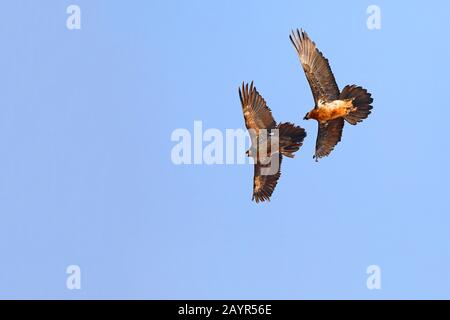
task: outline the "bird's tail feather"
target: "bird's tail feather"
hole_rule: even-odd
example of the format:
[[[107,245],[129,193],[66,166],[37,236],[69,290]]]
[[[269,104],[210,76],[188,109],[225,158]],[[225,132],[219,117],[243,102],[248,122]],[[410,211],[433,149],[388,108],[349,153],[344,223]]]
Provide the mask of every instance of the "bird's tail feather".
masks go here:
[[[291,123],[287,122],[288,123],[282,123],[277,127],[279,131],[280,151],[282,154],[288,157],[293,158],[295,152],[299,150],[303,143],[304,138],[306,137],[306,133],[304,129]]]
[[[372,108],[371,104],[373,100],[370,93],[365,89],[359,86],[353,85],[347,85],[342,91],[339,98],[340,100],[349,99],[353,99],[353,105],[355,108],[355,110],[351,111],[348,115],[344,117],[347,122],[354,125],[366,119],[371,112]]]

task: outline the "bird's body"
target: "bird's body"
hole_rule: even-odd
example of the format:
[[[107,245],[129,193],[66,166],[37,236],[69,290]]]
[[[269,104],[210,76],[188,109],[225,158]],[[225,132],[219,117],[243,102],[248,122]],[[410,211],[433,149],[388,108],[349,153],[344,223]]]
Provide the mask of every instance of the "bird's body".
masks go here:
[[[338,100],[333,100],[329,102],[325,101],[318,101],[318,106],[312,109],[308,114],[308,119],[314,119],[320,122],[324,122],[347,116],[351,112],[355,110],[355,107],[353,106],[352,99],[348,99],[342,100],[336,99]]]
[[[328,61],[318,49],[315,44],[308,36],[306,32],[297,30],[290,37],[291,41],[296,49],[302,65],[305,74],[311,89],[315,103],[314,108],[304,116],[304,120],[313,119],[318,120],[318,133],[316,143],[316,151],[314,157],[318,159],[329,155],[341,140],[344,124],[344,120],[350,124],[355,125],[367,118],[371,112],[372,108],[371,104],[373,100],[367,90],[355,85],[348,85],[340,92],[330,67]]]
[[[256,89],[251,82],[251,86],[243,84],[239,90],[239,94],[242,106],[246,126],[249,131],[251,139],[251,148],[245,153],[254,160],[253,200],[257,202],[264,201],[269,201],[274,190],[281,175],[281,163],[283,155],[292,158],[294,157],[294,153],[299,150],[306,135],[305,130],[290,123],[284,123],[276,124],[271,112],[265,101]]]

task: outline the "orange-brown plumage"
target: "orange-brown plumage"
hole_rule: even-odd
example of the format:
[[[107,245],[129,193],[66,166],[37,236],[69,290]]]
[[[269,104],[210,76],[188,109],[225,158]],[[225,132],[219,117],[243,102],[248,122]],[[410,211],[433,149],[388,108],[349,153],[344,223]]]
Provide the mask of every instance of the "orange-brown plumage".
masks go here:
[[[351,98],[346,100],[335,100],[331,103],[321,104],[316,108],[310,111],[307,116],[308,119],[314,119],[320,122],[329,121],[338,118],[347,116],[349,113],[355,110]]]

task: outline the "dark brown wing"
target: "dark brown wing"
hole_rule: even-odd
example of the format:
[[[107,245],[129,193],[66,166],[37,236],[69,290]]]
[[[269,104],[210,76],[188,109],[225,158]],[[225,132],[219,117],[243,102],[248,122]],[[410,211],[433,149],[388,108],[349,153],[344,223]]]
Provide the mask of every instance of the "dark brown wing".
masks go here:
[[[316,150],[314,158],[318,159],[329,155],[334,148],[341,140],[344,123],[344,118],[339,118],[323,123],[319,121],[318,134],[316,144]]]
[[[239,94],[242,106],[245,122],[247,129],[253,129],[258,136],[259,133],[259,129],[273,129],[276,127],[276,123],[272,115],[270,108],[267,106],[265,101],[253,85],[253,81],[250,85],[243,83],[241,88],[239,88]]]
[[[282,156],[280,153],[272,154],[272,161],[268,164],[263,164],[258,161],[254,166],[254,175],[253,196],[252,200],[254,200],[258,203],[259,202],[270,201],[270,198],[274,190],[281,175],[281,166]]]
[[[290,36],[291,41],[296,49],[306,76],[312,91],[316,106],[320,98],[321,100],[328,101],[338,99],[339,95],[339,90],[327,59],[323,55],[317,48],[314,42],[310,39],[305,31],[296,29],[298,30],[295,34],[294,30]]]

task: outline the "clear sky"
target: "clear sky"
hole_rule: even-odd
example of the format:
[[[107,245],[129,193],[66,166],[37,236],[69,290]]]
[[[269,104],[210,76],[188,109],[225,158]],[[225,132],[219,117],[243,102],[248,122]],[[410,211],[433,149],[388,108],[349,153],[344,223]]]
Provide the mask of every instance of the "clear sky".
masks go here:
[[[0,234],[0,298],[130,298],[188,299],[238,298],[265,299],[356,298],[363,299],[418,298],[450,298],[449,100],[450,44],[448,40],[450,3],[443,1],[207,1],[3,0],[0,12]],[[171,160],[171,133],[178,128],[193,130],[194,121],[202,120],[204,128],[230,129],[245,128],[237,91],[240,82],[253,80],[279,121],[292,121],[307,129],[308,137],[294,160],[284,160],[281,178],[269,205],[251,203],[253,166],[249,165],[174,165]],[[291,29],[303,26],[329,60],[340,87],[354,83],[367,87],[374,97],[374,111],[366,121],[355,127],[346,125],[342,141],[331,155],[317,163],[312,160],[316,134],[316,122],[301,120],[313,103],[309,87],[288,37]],[[66,267],[77,264],[81,269],[81,290],[66,289]],[[67,7],[72,3],[81,7],[81,30],[66,29]],[[368,30],[366,8],[373,3],[381,8],[381,30]],[[381,267],[381,290],[368,290],[366,268],[372,264]]]

